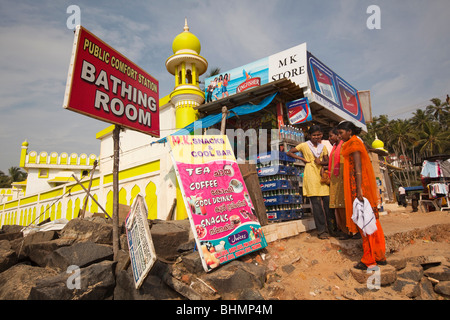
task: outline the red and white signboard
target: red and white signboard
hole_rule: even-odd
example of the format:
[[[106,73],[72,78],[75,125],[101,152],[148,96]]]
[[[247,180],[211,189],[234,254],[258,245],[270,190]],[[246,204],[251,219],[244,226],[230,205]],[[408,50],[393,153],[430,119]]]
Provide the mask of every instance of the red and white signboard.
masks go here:
[[[159,111],[159,82],[128,59],[81,26],[77,26],[68,77],[63,108],[101,120],[148,134],[156,137],[160,136]]]

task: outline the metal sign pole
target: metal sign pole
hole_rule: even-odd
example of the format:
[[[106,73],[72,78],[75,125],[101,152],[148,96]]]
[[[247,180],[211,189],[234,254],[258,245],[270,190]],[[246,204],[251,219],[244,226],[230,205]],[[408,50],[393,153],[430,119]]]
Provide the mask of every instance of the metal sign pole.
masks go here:
[[[119,181],[118,177],[119,169],[119,139],[121,126],[115,125],[113,133],[114,152],[113,159],[113,220],[113,247],[114,261],[117,261],[118,257],[119,247],[119,232],[118,228],[119,208]]]

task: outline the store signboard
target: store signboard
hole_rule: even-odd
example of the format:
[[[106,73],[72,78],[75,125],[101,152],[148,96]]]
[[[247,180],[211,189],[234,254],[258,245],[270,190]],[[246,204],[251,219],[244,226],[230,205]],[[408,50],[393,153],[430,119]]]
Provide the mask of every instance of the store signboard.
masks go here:
[[[228,139],[226,135],[211,135],[205,136],[187,135],[185,136],[169,136],[168,140],[171,147],[171,153],[175,166],[177,177],[204,269],[207,272],[244,255],[265,248],[267,244],[246,186]]]
[[[308,98],[302,98],[297,100],[286,103],[286,105],[288,112],[288,116],[290,124],[294,125],[309,121],[312,121],[312,117],[311,112],[308,101]]]
[[[308,74],[312,96],[311,102],[316,102],[348,121],[352,121],[366,132],[367,130],[364,116],[359,99],[358,91],[309,52],[307,52],[308,62]]]
[[[308,83],[307,75],[306,56],[306,42],[297,46],[231,70],[219,74],[205,79],[205,87],[206,103],[213,101],[260,86],[264,84],[285,78],[289,79],[300,87],[307,87]]]
[[[77,26],[75,34],[72,55],[69,70],[63,107],[69,110],[89,116],[97,119],[145,133],[156,137],[160,136],[159,109],[159,85],[158,81],[121,54],[81,26]]]
[[[147,220],[148,212],[143,196],[138,194],[133,203],[130,211],[125,221],[127,239],[128,241],[129,252],[134,281],[136,289],[139,289],[146,277],[156,261],[156,254]]]

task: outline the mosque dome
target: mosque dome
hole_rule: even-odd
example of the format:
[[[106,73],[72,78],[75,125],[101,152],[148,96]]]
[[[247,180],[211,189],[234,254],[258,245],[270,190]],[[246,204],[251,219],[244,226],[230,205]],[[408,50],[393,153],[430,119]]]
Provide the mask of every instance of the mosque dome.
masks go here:
[[[172,49],[174,54],[179,53],[190,52],[194,51],[196,54],[200,54],[201,49],[201,45],[199,40],[194,34],[189,31],[189,28],[187,24],[187,19],[185,19],[185,24],[184,31],[175,37],[172,44]]]
[[[377,138],[372,142],[372,148],[377,149],[383,149],[384,147],[384,143],[380,140]]]
[[[384,142],[379,139],[378,139],[377,135],[375,135],[375,139],[372,143],[372,148],[375,149],[381,150],[387,152],[388,152],[388,151],[384,149]]]
[[[29,146],[29,144],[26,139],[22,144],[22,146],[27,147]]]

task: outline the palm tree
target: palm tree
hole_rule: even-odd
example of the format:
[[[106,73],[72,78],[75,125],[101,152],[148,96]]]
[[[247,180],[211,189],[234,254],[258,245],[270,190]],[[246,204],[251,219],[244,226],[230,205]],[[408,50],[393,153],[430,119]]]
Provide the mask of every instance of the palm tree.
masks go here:
[[[448,141],[449,134],[449,130],[442,130],[440,124],[435,122],[429,122],[425,124],[422,132],[419,133],[419,137],[418,144],[420,147],[420,152],[425,154],[429,156],[440,153],[445,153],[449,152],[449,139]]]
[[[429,101],[433,102],[433,105],[428,105],[426,108],[426,112],[431,115],[432,114],[436,120],[442,123],[446,117],[450,111],[449,101],[441,102],[441,100],[437,98],[434,98]]]
[[[5,175],[3,171],[0,171],[0,188],[10,188],[11,186],[11,180],[9,176]]]
[[[406,151],[407,147],[409,146],[412,139],[414,139],[414,133],[411,132],[411,126],[409,120],[404,120],[398,119],[390,122],[390,126],[388,142],[392,147],[397,155],[401,153],[405,164],[406,172],[405,180],[407,180],[406,185],[410,186],[410,174],[411,168],[410,157],[407,156]]]
[[[373,116],[372,122],[367,124],[368,134],[367,134],[362,137],[365,143],[369,145],[371,145],[375,138],[376,137],[381,140],[385,142],[387,142],[388,138],[389,127],[390,123],[387,115],[380,115],[379,117],[375,116],[374,118]]]
[[[422,109],[417,109],[416,112],[413,113],[413,117],[411,118],[411,122],[412,126],[418,130],[423,130],[425,123],[426,123],[432,120],[430,116],[427,112]]]
[[[12,182],[18,182],[26,180],[27,176],[27,173],[22,171],[19,167],[10,167],[8,171]]]

